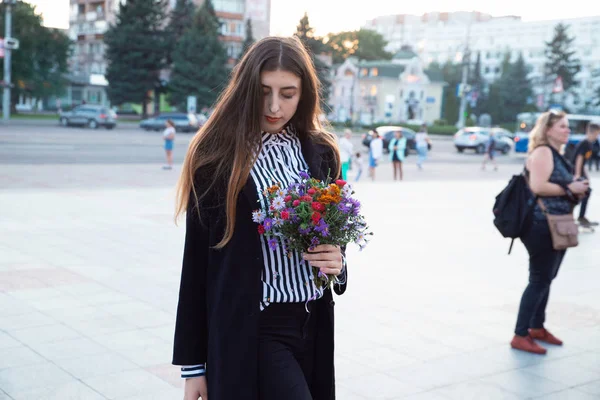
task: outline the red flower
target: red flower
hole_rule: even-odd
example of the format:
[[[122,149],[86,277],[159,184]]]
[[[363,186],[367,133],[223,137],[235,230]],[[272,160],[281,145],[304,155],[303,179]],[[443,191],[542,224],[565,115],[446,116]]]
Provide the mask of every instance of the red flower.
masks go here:
[[[347,182],[343,180],[340,179],[335,181],[336,185],[340,187],[341,188],[343,188],[346,184]]]
[[[292,196],[290,195],[289,195],[285,197],[284,200],[286,203],[292,200]]]
[[[312,188],[308,190],[307,193],[312,196],[313,195],[317,192],[316,191],[314,188]]]
[[[321,217],[321,214],[318,212],[314,212],[311,218],[314,224],[316,224],[320,221]]]
[[[294,200],[292,204],[293,204],[294,207],[296,207],[300,205],[300,200]]]
[[[288,220],[289,218],[289,212],[287,211],[282,211],[281,214],[281,218],[284,220]]]
[[[313,200],[311,196],[306,195],[301,197],[301,200],[307,202],[312,202]]]
[[[312,209],[316,211],[322,212],[325,211],[325,206],[322,204],[318,202],[312,202]]]
[[[258,233],[262,235],[263,234],[265,233],[265,229],[263,225],[262,224],[258,226]]]

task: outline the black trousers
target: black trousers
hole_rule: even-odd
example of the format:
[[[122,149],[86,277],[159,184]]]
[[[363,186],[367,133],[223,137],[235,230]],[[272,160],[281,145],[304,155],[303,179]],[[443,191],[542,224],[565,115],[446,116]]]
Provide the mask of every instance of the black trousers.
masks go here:
[[[534,221],[530,229],[521,239],[529,254],[529,283],[522,296],[515,331],[515,335],[526,336],[529,328],[543,328],[546,316],[545,312],[549,297],[551,283],[557,275],[566,251],[558,251],[553,249],[550,231],[546,221]]]
[[[273,303],[261,312],[259,319],[259,399],[264,400],[312,400],[311,388],[313,380],[315,341],[317,326],[316,304],[312,301],[309,305],[310,314],[306,312],[305,303]]]
[[[582,199],[580,207],[579,218],[584,218],[586,213],[588,202],[591,195],[592,190],[590,189],[587,195]]]

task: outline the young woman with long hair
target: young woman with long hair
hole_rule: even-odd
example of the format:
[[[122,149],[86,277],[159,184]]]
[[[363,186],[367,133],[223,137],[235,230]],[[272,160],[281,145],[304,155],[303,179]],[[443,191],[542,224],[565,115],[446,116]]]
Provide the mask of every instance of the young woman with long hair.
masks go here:
[[[267,37],[253,45],[235,68],[228,86],[221,95],[210,118],[191,141],[178,185],[176,215],[186,214],[186,235],[176,324],[173,363],[182,366],[182,377],[186,378],[184,399],[223,400],[245,399],[252,400],[288,400],[334,399],[333,332],[333,302],[331,290],[325,290],[320,298],[314,299],[315,287],[310,266],[339,278],[333,289],[340,295],[345,291],[347,272],[342,248],[328,245],[317,246],[312,252],[284,254],[281,250],[271,250],[252,220],[252,212],[266,205],[265,189],[277,181],[284,187],[300,179],[300,174],[306,172],[316,179],[339,178],[340,160],[336,137],[323,129],[318,118],[320,114],[319,83],[311,58],[298,38]]]

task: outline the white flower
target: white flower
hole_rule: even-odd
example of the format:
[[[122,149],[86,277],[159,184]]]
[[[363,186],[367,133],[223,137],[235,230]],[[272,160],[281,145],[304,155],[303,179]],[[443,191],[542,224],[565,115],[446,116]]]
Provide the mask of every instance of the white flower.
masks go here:
[[[283,197],[279,196],[274,199],[272,203],[272,207],[276,210],[280,210],[284,208],[285,208],[285,202]]]
[[[253,222],[258,223],[262,223],[266,217],[266,215],[265,211],[261,210],[257,210],[253,212],[252,213],[252,218]]]
[[[277,195],[280,197],[285,198],[286,194],[282,189],[280,189],[277,191]]]
[[[350,197],[353,191],[352,186],[351,184],[347,184],[342,188],[341,192],[342,196],[347,198]]]
[[[364,233],[359,233],[357,239],[356,238],[355,243],[359,245],[363,244],[366,240]]]
[[[282,218],[276,217],[273,220],[273,224],[275,227],[279,227],[283,226],[284,220]]]

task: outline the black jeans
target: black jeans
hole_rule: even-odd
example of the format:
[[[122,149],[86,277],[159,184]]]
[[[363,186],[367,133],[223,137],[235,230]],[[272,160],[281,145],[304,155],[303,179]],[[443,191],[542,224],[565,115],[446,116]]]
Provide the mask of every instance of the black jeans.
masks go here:
[[[579,218],[584,218],[586,213],[588,202],[589,199],[591,195],[591,191],[593,191],[590,189],[587,195],[582,199],[580,207]]]
[[[305,303],[273,303],[260,313],[259,325],[259,391],[261,400],[312,400],[311,387],[314,368],[314,357],[316,332],[317,310],[316,303],[312,302],[309,305],[310,314],[306,312]]]
[[[539,329],[544,327],[545,317],[545,312],[549,296],[551,283],[557,275],[566,251],[558,251],[553,249],[551,237],[547,221],[534,221],[530,229],[521,239],[529,254],[529,283],[522,296],[515,330],[515,334],[521,336],[527,336],[529,328]]]

